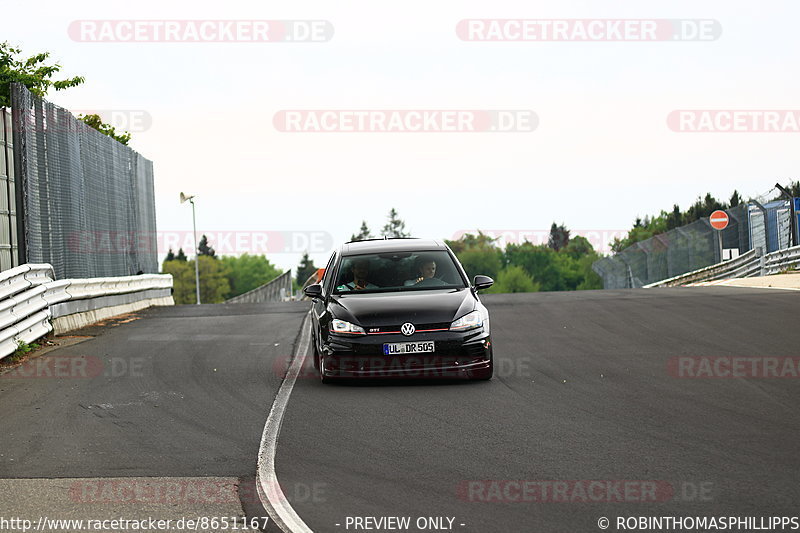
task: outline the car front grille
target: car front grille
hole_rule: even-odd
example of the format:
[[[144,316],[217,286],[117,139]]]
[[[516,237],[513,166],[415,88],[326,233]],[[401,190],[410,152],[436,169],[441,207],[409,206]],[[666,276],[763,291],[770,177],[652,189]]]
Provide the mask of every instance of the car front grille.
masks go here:
[[[414,324],[416,333],[425,332],[449,331],[450,322],[444,323]],[[400,334],[402,324],[393,325],[376,327],[370,327],[366,328],[367,334],[371,335],[384,334]]]

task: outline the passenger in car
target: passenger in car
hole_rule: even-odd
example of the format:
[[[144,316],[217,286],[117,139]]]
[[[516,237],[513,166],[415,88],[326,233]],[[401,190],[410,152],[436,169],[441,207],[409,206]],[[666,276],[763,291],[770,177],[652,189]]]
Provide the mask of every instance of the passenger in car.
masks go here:
[[[420,276],[414,279],[404,281],[404,286],[408,286],[415,285],[425,280],[434,278],[436,271],[436,262],[432,260],[423,260],[419,265],[418,269]]]
[[[354,261],[351,269],[353,276],[353,281],[347,283],[338,287],[337,290],[353,290],[376,289],[379,287],[367,281],[369,274],[370,265],[368,260],[362,260],[364,259]]]

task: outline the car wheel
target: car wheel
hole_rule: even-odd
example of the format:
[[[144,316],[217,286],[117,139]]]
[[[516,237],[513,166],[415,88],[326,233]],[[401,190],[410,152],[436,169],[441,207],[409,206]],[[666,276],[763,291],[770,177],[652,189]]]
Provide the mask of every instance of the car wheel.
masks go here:
[[[324,359],[320,357],[318,358],[319,364],[319,371],[321,382],[324,384],[330,384],[336,381],[336,378],[331,377],[325,375],[324,370]]]
[[[313,351],[312,355],[313,359],[313,363],[315,370],[319,371],[320,367],[319,358],[319,353],[316,341],[312,335],[312,341]]]

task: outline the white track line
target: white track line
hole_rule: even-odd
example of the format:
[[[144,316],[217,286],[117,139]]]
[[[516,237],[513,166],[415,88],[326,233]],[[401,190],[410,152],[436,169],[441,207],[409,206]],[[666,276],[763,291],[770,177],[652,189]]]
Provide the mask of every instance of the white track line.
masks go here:
[[[286,498],[278,482],[275,470],[275,460],[277,445],[277,441],[286,407],[295,382],[305,360],[310,342],[309,313],[303,321],[299,343],[292,362],[278,392],[268,417],[262,436],[259,452],[257,468],[257,490],[262,503],[267,512],[284,533],[308,533],[312,531],[297,514]]]

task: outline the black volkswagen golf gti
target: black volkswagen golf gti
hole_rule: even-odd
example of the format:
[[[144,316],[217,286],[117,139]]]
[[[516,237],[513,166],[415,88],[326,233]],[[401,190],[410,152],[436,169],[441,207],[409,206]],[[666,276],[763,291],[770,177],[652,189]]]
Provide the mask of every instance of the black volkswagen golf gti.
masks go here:
[[[488,312],[480,300],[476,291],[492,286],[493,280],[486,276],[475,276],[472,285],[454,254],[446,244],[432,240],[406,239],[352,241],[345,244],[331,256],[320,283],[306,287],[303,292],[312,299],[314,365],[325,383],[341,378],[379,377],[492,379],[493,361]]]

